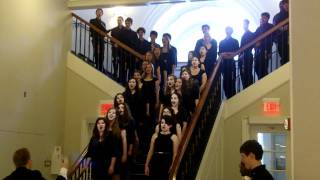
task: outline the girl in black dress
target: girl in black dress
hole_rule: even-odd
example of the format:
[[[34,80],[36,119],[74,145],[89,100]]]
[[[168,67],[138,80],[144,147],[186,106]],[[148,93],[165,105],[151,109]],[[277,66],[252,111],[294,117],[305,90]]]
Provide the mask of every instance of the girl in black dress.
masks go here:
[[[182,79],[181,78],[177,78],[175,84],[175,90],[178,94],[182,95],[181,91],[182,83]]]
[[[108,134],[110,134],[115,139],[117,147],[117,159],[120,159],[117,161],[115,162],[114,173],[112,177],[112,180],[119,180],[120,178],[121,168],[121,162],[122,162],[126,162],[127,160],[127,145],[126,134],[126,130],[120,130],[118,118],[119,118],[119,114],[115,107],[111,107],[108,111],[106,115],[107,125],[106,130],[107,128]],[[119,160],[121,160],[122,161],[120,162]]]
[[[137,82],[139,90],[141,90],[143,85],[142,80],[142,72],[139,70],[135,70],[134,73],[133,77]]]
[[[88,151],[86,155],[87,159],[87,162],[91,162],[91,173],[92,179],[96,180],[105,179],[111,179],[111,177],[114,173],[115,164],[116,162],[117,152],[117,148],[116,137],[113,136],[109,134],[108,133],[106,126],[107,123],[105,118],[99,118],[96,120],[95,125],[93,130],[93,134],[90,140],[89,146],[88,147]]]
[[[165,85],[164,89],[160,89],[160,108],[159,113],[160,111],[161,112],[164,106],[171,106],[170,98],[172,93],[175,92],[175,85],[176,79],[177,79],[175,75],[172,74],[168,76],[168,80],[166,86]],[[159,121],[160,119],[160,113],[159,114]]]
[[[178,130],[178,128],[180,129],[181,133],[182,134],[177,134],[179,141],[180,141],[186,131],[187,126],[190,119],[190,114],[186,111],[182,105],[182,96],[175,92],[171,96],[171,107],[173,110],[173,117],[177,125],[176,129]]]
[[[192,66],[190,66],[191,77],[195,80],[197,80],[199,84],[200,88],[200,94],[202,93],[205,87],[207,81],[207,77],[206,72],[199,67],[199,63],[200,63],[199,59],[197,57],[193,57],[192,60]]]
[[[145,165],[145,175],[150,176],[154,180],[168,180],[169,172],[170,168],[175,157],[177,152],[178,144],[178,140],[177,136],[171,133],[171,129],[173,124],[172,117],[168,116],[163,116],[161,120],[161,128],[160,132],[153,135],[151,139],[150,147]]]
[[[199,86],[197,81],[195,81],[191,78],[191,74],[190,70],[186,69],[185,70],[181,72],[182,85],[181,90],[182,100],[182,104],[186,111],[190,113],[191,116],[195,110],[197,103],[198,105],[199,97]]]

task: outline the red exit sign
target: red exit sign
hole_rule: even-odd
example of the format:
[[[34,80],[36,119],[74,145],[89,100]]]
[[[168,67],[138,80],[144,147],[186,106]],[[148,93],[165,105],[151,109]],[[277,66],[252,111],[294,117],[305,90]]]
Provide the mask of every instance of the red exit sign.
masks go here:
[[[268,115],[276,115],[280,114],[280,99],[278,98],[267,98],[263,99],[263,112]]]
[[[104,104],[100,104],[100,110],[99,115],[103,117],[107,115],[106,114],[109,109],[110,108],[114,105],[111,103],[102,103]]]

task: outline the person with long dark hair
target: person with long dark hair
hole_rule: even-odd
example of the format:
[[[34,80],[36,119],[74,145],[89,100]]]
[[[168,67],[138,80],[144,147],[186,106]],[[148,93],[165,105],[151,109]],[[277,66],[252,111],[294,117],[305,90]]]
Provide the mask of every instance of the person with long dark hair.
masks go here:
[[[110,179],[114,173],[117,154],[117,145],[116,138],[108,133],[107,127],[107,123],[105,118],[100,117],[96,120],[92,136],[90,140],[88,148],[88,152],[86,156],[87,162],[91,162],[92,171],[91,172],[92,179],[96,180],[105,179]],[[116,115],[109,115],[110,111],[109,109],[107,117],[111,118],[111,119],[116,117]]]
[[[190,69],[191,76],[194,80],[198,81],[200,87],[199,91],[200,89],[200,94],[202,93],[206,85],[207,79],[207,75],[205,71],[201,69],[199,65],[200,65],[200,62],[198,58],[197,57],[193,57],[192,60],[192,64],[189,69]]]
[[[111,107],[108,111],[106,115],[106,130],[109,135],[115,140],[117,147],[117,154],[116,159],[114,164],[114,168],[112,178],[112,180],[120,180],[121,167],[121,163],[123,163],[127,161],[127,147],[126,132],[125,130],[121,130],[119,126],[119,113],[115,107]]]
[[[171,129],[173,125],[172,117],[168,116],[163,116],[161,120],[161,128],[160,132],[153,135],[151,139],[150,147],[145,165],[145,175],[149,176],[155,180],[168,180],[169,176],[169,170],[176,155],[178,147],[178,139],[176,135],[171,133]]]
[[[191,77],[191,73],[189,69],[185,69],[185,70],[181,72],[180,76],[182,80],[181,92],[182,98],[182,104],[183,106],[190,115],[194,112],[199,100],[199,86],[198,82],[193,80]]]
[[[173,111],[173,116],[174,120],[177,125],[176,129],[181,129],[181,135],[177,134],[179,141],[180,141],[186,131],[187,126],[190,119],[190,115],[185,109],[182,105],[182,96],[179,94],[175,92],[171,94],[171,107]]]

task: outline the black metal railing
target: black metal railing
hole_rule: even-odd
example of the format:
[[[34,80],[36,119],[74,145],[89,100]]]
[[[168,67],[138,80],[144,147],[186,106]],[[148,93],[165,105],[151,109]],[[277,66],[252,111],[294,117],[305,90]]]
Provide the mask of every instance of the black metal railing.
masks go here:
[[[132,76],[134,70],[139,63],[138,63],[143,57],[143,56],[114,38],[108,35],[107,32],[100,31],[95,27],[81,18],[74,14],[73,13],[72,28],[72,47],[71,52],[90,65],[114,80],[120,83],[125,84],[130,76]]]
[[[174,160],[170,174],[170,180],[175,179],[180,180],[191,179],[195,179],[211,132],[224,95],[222,81],[223,75],[221,75],[224,60],[224,55],[220,55],[218,59],[212,75],[210,76],[203,94],[201,96],[195,112],[193,116],[190,124],[180,143],[178,153]],[[249,70],[251,75],[253,76],[253,80],[252,84],[278,68],[289,60],[284,61],[283,56],[284,58],[283,52],[279,53],[273,46],[273,53],[268,55],[270,57],[265,57],[268,62],[267,66],[262,67],[268,72],[263,76],[257,76],[260,67],[255,67],[255,63],[256,59],[252,60],[252,66]],[[239,55],[249,48],[251,48],[257,44],[263,42],[267,38],[271,38],[272,44],[276,38],[288,38],[286,37],[279,37],[279,30],[286,26],[288,26],[289,20],[287,19],[277,25],[242,47],[236,52],[231,53],[232,58]],[[239,70],[238,60],[235,60],[236,72],[236,81],[233,83],[237,84],[237,93],[243,89],[241,79],[240,68]],[[288,44],[284,45],[288,48]]]
[[[74,164],[73,164],[68,172],[68,179],[71,180],[90,180],[91,178],[91,167],[92,163],[88,161],[85,157],[87,152],[87,146],[77,159]]]

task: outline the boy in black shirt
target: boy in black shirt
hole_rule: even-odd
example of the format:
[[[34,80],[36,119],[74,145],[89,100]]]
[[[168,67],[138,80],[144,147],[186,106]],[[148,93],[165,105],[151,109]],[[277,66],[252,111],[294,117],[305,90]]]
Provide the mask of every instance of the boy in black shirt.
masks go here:
[[[261,145],[255,140],[249,140],[245,142],[244,142],[240,148],[241,160],[242,163],[244,163],[246,169],[250,170],[250,172],[251,180],[274,180],[274,179],[270,173],[266,170],[265,165],[262,165],[261,161],[263,154],[263,150]]]

